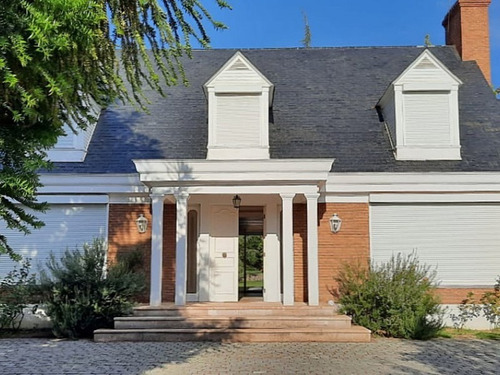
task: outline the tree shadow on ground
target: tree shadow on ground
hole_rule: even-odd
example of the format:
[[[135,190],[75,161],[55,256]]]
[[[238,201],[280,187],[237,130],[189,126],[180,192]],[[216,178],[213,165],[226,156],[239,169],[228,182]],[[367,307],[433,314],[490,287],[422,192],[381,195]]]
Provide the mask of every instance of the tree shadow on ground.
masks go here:
[[[88,340],[46,339],[5,339],[0,341],[0,357],[4,357],[2,364],[2,374],[19,374],[23,373],[38,374],[68,374],[131,374],[137,375],[146,373],[155,369],[168,369],[169,365],[184,363],[206,351],[217,351],[221,349],[222,343],[206,342],[177,342],[173,343],[159,342],[136,342],[132,343],[128,342],[98,343]]]
[[[414,349],[401,353],[401,357],[408,365],[402,366],[398,366],[398,371],[407,374],[422,374],[422,365],[429,369],[432,373],[443,374],[498,374],[500,370],[500,343],[497,345],[492,345],[492,341],[488,340],[458,339],[436,339],[429,341],[412,341],[412,345]],[[418,370],[411,365],[416,363],[418,364]]]

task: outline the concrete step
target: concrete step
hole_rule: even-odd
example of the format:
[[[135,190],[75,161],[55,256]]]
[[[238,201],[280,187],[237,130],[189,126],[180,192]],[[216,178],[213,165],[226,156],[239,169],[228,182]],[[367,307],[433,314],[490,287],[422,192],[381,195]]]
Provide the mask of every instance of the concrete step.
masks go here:
[[[240,328],[253,328],[257,329],[270,328],[280,329],[287,328],[307,328],[328,329],[347,329],[351,327],[351,319],[345,315],[325,316],[295,316],[291,315],[283,316],[270,316],[249,315],[245,316],[234,317],[216,316],[196,316],[188,317],[166,316],[143,316],[121,317],[115,318],[114,323],[115,329],[171,329],[176,328],[181,329],[194,328],[198,329],[219,328],[227,328],[231,329]]]
[[[203,316],[210,317],[238,317],[243,316],[245,317],[252,316],[321,316],[325,317],[330,316],[334,316],[336,313],[334,308],[330,306],[284,306],[280,304],[272,305],[266,304],[260,305],[255,303],[248,307],[241,304],[192,304],[184,306],[164,305],[156,307],[148,306],[143,306],[134,308],[133,316],[166,316],[189,317]]]
[[[309,328],[279,329],[220,329],[216,328],[210,329],[99,329],[94,332],[94,341],[99,342],[128,341],[204,341],[231,342],[370,342],[370,331],[361,327],[353,326],[347,329],[313,329]]]

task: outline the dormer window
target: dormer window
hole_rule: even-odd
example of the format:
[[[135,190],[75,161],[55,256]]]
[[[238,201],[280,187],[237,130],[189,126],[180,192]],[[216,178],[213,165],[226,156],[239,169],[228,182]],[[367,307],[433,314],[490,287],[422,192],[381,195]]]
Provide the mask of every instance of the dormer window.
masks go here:
[[[269,108],[272,103],[272,94],[273,86],[268,79],[259,72],[241,53],[237,52],[205,85],[208,101],[208,121],[209,133],[207,159],[269,159]]]
[[[391,137],[395,142],[395,155],[397,160],[460,160],[459,118],[458,107],[458,90],[462,82],[447,69],[429,50],[425,50],[390,86],[378,104],[381,109]]]
[[[53,162],[84,162],[92,136],[96,126],[96,122],[88,125],[85,130],[75,128],[76,134],[70,126],[66,125],[63,128],[65,135],[60,136],[55,146],[47,152],[48,159]],[[98,113],[96,109],[96,117]]]

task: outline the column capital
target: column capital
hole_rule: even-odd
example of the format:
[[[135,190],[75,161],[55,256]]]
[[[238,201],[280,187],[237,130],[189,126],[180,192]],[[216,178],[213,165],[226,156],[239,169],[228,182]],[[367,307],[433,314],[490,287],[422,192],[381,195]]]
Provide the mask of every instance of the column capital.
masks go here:
[[[308,200],[317,200],[319,198],[320,194],[318,193],[304,193],[305,198]]]
[[[177,201],[183,200],[187,200],[189,197],[189,193],[183,190],[177,190],[174,192],[174,196]]]
[[[292,199],[294,198],[296,194],[294,193],[280,193],[280,195],[283,201],[284,200],[288,199]]]
[[[151,191],[149,195],[151,199],[155,199],[165,198],[165,194],[160,192],[155,188],[151,188]]]

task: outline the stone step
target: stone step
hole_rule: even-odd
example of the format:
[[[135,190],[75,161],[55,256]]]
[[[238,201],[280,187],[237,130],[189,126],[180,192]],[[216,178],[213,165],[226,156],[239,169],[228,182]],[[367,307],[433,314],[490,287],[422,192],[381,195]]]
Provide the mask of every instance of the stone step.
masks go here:
[[[168,329],[101,329],[94,331],[94,341],[99,342],[128,341],[206,341],[229,342],[370,342],[370,331],[361,327],[353,326],[348,329],[313,329],[309,328],[279,329]]]
[[[265,316],[321,316],[326,317],[335,315],[335,309],[330,306],[289,306],[277,305],[273,306],[265,305],[260,305],[244,306],[232,304],[221,304],[217,305],[209,304],[197,304],[193,305],[182,306],[164,305],[156,307],[146,306],[134,308],[133,316],[169,316],[186,317],[207,316],[211,317],[218,316],[232,317]]]
[[[181,329],[192,328],[200,329],[215,328],[228,328],[232,329],[239,328],[274,328],[278,329],[287,328],[311,328],[348,329],[351,325],[351,319],[345,315],[325,316],[257,316],[249,315],[247,316],[232,317],[218,316],[183,317],[171,316],[143,316],[121,317],[115,318],[114,323],[115,329],[166,329],[177,328]]]

